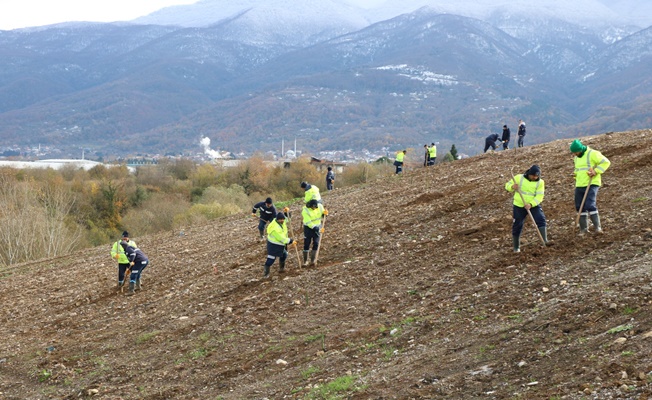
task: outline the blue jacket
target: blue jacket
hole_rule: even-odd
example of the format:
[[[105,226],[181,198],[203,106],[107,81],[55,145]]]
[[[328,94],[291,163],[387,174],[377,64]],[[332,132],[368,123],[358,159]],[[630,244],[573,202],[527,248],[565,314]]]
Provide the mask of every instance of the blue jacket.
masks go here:
[[[124,250],[127,258],[130,262],[134,262],[135,265],[139,265],[149,261],[148,258],[140,249],[130,246],[124,242],[120,243]]]
[[[271,221],[277,216],[277,211],[273,203],[271,207],[267,207],[265,202],[263,201],[258,203],[253,206],[252,212],[254,215],[259,208],[260,210],[259,217],[265,221]]]

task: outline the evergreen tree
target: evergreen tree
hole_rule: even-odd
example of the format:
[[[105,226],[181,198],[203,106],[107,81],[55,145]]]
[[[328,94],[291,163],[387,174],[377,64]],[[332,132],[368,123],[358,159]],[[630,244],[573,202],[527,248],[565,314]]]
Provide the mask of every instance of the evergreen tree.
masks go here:
[[[453,157],[453,160],[457,160],[458,159],[458,155],[457,150],[454,144],[453,144],[451,148],[450,153]]]

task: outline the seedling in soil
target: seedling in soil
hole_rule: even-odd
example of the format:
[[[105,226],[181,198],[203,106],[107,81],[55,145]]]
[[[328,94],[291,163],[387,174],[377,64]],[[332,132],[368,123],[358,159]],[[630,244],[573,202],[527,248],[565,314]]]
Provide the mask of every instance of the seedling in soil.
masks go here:
[[[611,329],[606,332],[612,334],[613,334],[631,330],[633,327],[633,325],[629,324],[625,324],[627,325],[622,325],[612,328]]]

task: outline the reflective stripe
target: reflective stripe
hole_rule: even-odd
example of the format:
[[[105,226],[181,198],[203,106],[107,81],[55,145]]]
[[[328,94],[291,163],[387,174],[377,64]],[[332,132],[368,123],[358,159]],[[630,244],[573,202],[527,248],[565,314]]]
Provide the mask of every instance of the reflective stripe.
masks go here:
[[[283,243],[281,243],[271,239],[268,236],[268,241],[273,244],[284,246],[286,245]]]

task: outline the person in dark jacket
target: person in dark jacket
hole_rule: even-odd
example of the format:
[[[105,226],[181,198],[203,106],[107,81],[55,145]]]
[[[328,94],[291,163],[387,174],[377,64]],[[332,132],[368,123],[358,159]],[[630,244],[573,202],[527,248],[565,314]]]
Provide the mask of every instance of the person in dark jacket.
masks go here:
[[[502,138],[501,138],[503,146],[503,150],[505,150],[509,149],[509,143],[511,134],[510,129],[506,126],[508,125],[503,125],[503,127]]]
[[[120,243],[128,260],[131,270],[129,287],[127,295],[133,295],[136,290],[142,290],[141,281],[141,276],[144,270],[149,265],[149,259],[140,249],[130,246],[127,242],[123,241]]]
[[[494,151],[496,148],[496,143],[499,139],[499,135],[494,133],[486,137],[485,142],[484,152],[486,153],[490,146]]]
[[[328,191],[334,190],[333,189],[333,184],[335,180],[335,176],[332,170],[332,167],[329,166],[327,169],[326,180],[326,186]]]
[[[276,217],[277,211],[274,205],[271,197],[267,197],[265,201],[257,203],[253,206],[252,214],[255,218],[258,215],[256,214],[259,210],[259,221],[258,228],[260,235],[260,239],[264,241],[265,226],[270,222]]]
[[[518,137],[518,147],[523,147],[524,137],[526,134],[526,128],[525,124],[523,120],[519,120],[518,131],[517,133]]]

